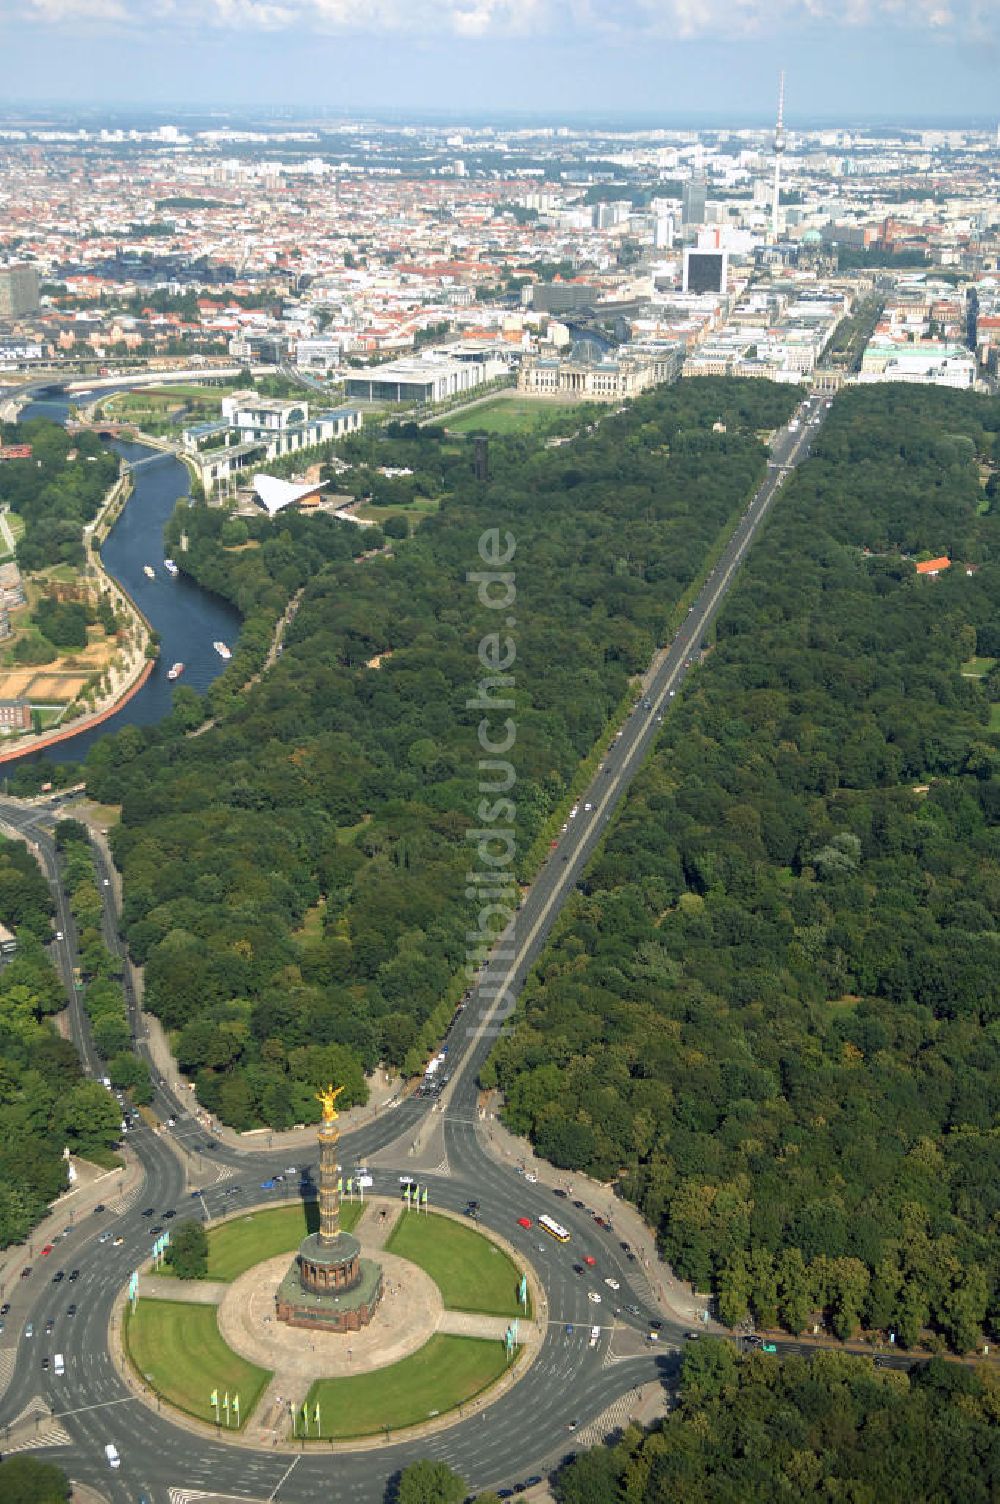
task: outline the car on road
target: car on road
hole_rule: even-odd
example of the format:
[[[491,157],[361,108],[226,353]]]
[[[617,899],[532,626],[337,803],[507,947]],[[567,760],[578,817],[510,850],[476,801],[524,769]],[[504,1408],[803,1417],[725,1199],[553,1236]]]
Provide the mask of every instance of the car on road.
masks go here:
[[[103,1245],[110,1241],[112,1236],[111,1232],[104,1232],[99,1238],[99,1244]]]
[[[533,1172],[525,1171],[524,1177],[527,1183],[532,1184],[536,1184],[538,1179],[537,1175]]]
[[[155,1207],[149,1207],[144,1209],[141,1216],[148,1218],[155,1216]]]
[[[275,1179],[269,1179],[260,1183],[260,1189],[269,1190],[275,1187]]]
[[[575,1262],[572,1267],[575,1274],[581,1277],[585,1272],[584,1265]]]
[[[65,1272],[62,1270],[58,1270],[53,1277],[53,1284],[59,1284],[65,1279]]]
[[[620,1285],[616,1278],[610,1277],[606,1277],[604,1282],[607,1287],[616,1292],[620,1289]]]
[[[768,1354],[775,1355],[777,1354],[777,1347],[775,1343],[771,1342],[764,1342],[761,1347],[761,1351]]]
[[[587,1299],[594,1304],[601,1304],[602,1298],[599,1292],[592,1290],[588,1292]]]
[[[67,1309],[67,1317],[74,1317],[77,1313],[77,1306],[75,1303],[71,1303]]]
[[[46,1256],[50,1255],[53,1250],[53,1243],[47,1243],[42,1249],[42,1256]]]
[[[74,1282],[79,1279],[80,1274],[80,1270],[77,1268],[71,1271],[68,1278],[70,1282]]]
[[[201,1194],[201,1190],[193,1190],[190,1194],[191,1199],[197,1199]]]
[[[517,1218],[517,1222],[522,1228],[529,1229],[533,1226],[532,1221],[530,1218],[522,1216],[522,1217]]]
[[[119,1247],[123,1245],[124,1241],[124,1237],[120,1235],[114,1239],[113,1243],[113,1247]]]
[[[93,1214],[97,1215],[103,1213],[106,1209],[105,1203],[98,1203],[93,1209]]]
[[[560,1188],[555,1188],[553,1192],[554,1195],[562,1199],[566,1199],[568,1194],[566,1191]]]
[[[29,1321],[25,1326],[24,1331],[24,1337],[27,1339],[32,1339],[34,1331],[33,1323]]]
[[[56,941],[63,941],[64,935],[61,930],[56,930],[55,937]]]
[[[54,1329],[54,1318],[47,1318],[45,1325],[45,1335],[51,1335]]]
[[[596,1266],[596,1258],[591,1255],[583,1255],[583,1263],[591,1267]]]
[[[564,1331],[566,1336],[572,1336],[574,1332],[574,1328],[572,1324],[565,1324]]]
[[[585,802],[584,807],[585,812],[590,812],[593,808],[592,802],[587,801],[589,802]]]
[[[372,1189],[374,1184],[373,1177],[370,1170],[366,1168],[362,1168],[357,1171],[354,1178],[357,1185],[361,1188],[365,1188]]]
[[[700,1339],[700,1334],[696,1331],[687,1331],[685,1334],[685,1340],[690,1341],[696,1341]]]
[[[32,1266],[28,1265],[30,1266],[26,1266],[22,1269],[20,1277],[23,1279],[29,1277],[32,1272]]]
[[[167,1209],[160,1214],[165,1221],[173,1218],[177,1215],[174,1209]]]
[[[649,1324],[650,1328],[657,1331],[662,1330],[663,1322],[658,1319],[650,1319]]]
[[[589,1346],[592,1348],[596,1346],[600,1339],[601,1331],[599,1324],[591,1327]]]
[[[4,1302],[0,1307],[0,1317],[6,1316],[10,1312],[11,1306],[9,1302]]]
[[[48,1356],[43,1356],[41,1360],[41,1367],[43,1372],[47,1372],[49,1369],[49,1360]]]
[[[580,1209],[585,1209],[585,1203],[581,1200],[574,1200],[572,1204],[575,1208]]]
[[[576,818],[579,810],[579,805],[574,805],[570,811],[570,818]]]
[[[154,1238],[158,1237],[163,1233],[164,1229],[162,1224],[158,1224],[150,1229],[150,1236]]]

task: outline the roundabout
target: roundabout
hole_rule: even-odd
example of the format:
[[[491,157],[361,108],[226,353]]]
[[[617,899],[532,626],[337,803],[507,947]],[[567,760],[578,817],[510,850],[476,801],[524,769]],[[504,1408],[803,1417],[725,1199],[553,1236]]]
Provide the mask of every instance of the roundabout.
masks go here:
[[[360,1255],[382,1269],[382,1297],[366,1327],[346,1332],[289,1325],[276,1317],[279,1294],[290,1278],[287,1251],[250,1265],[230,1279],[181,1280],[149,1269],[140,1275],[137,1299],[131,1307],[120,1291],[115,1317],[122,1325],[123,1375],[148,1405],[168,1405],[228,1441],[273,1447],[278,1440],[385,1439],[415,1425],[424,1433],[454,1424],[473,1405],[478,1412],[525,1375],[545,1333],[527,1314],[538,1304],[540,1286],[534,1269],[499,1240],[443,1213],[409,1212],[400,1202],[371,1197],[354,1224]],[[266,1247],[297,1230],[287,1208],[258,1208],[246,1215],[207,1227],[209,1250],[222,1253],[221,1264],[249,1236]],[[239,1398],[217,1422],[211,1395]],[[303,1203],[303,1227],[315,1221],[315,1203]],[[398,1240],[414,1257],[401,1256],[386,1245]],[[437,1268],[444,1289],[427,1270]],[[518,1300],[523,1275],[526,1300]],[[303,1247],[318,1236],[307,1231]]]

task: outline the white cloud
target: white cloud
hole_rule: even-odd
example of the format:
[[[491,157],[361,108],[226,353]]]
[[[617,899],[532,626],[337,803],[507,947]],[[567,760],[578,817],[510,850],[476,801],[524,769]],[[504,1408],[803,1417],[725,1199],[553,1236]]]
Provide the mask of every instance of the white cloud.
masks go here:
[[[612,33],[631,40],[721,38],[786,33],[789,27],[828,24],[859,30],[886,24],[907,31],[981,38],[995,35],[1000,25],[996,0],[0,0],[0,19],[56,24],[87,21],[122,23],[147,30],[162,25],[212,26],[216,28],[367,33],[409,33],[432,40],[450,35],[470,38],[551,34],[598,37]]]

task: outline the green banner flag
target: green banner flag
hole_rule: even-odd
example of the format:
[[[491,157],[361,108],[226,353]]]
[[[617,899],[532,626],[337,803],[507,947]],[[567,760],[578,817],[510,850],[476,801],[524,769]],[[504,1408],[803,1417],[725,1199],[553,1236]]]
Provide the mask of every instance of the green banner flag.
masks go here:
[[[212,1391],[209,1402],[213,1407],[218,1407],[219,1401],[218,1391],[217,1388]]]
[[[223,1407],[228,1413],[230,1408],[230,1399],[228,1391],[226,1391],[223,1402]]]
[[[239,1395],[235,1394],[233,1401],[233,1409],[238,1423],[239,1422],[240,1414],[240,1408]]]
[[[337,1184],[337,1190],[338,1194],[343,1194],[343,1177],[338,1177]]]
[[[317,1430],[319,1430],[321,1422],[320,1405],[318,1401],[315,1406],[314,1419]]]
[[[421,1200],[423,1205],[426,1205],[428,1200],[428,1188],[423,1188],[421,1195]]]

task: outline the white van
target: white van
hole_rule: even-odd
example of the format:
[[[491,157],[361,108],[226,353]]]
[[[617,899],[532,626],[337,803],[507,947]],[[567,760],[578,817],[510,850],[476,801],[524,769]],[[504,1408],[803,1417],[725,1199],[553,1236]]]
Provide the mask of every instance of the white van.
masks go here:
[[[114,1444],[108,1443],[105,1447],[105,1453],[109,1466],[113,1469],[118,1469],[120,1466],[120,1457]]]
[[[65,1367],[64,1356],[60,1353],[56,1353],[53,1360],[54,1374],[61,1377],[65,1372]]]

